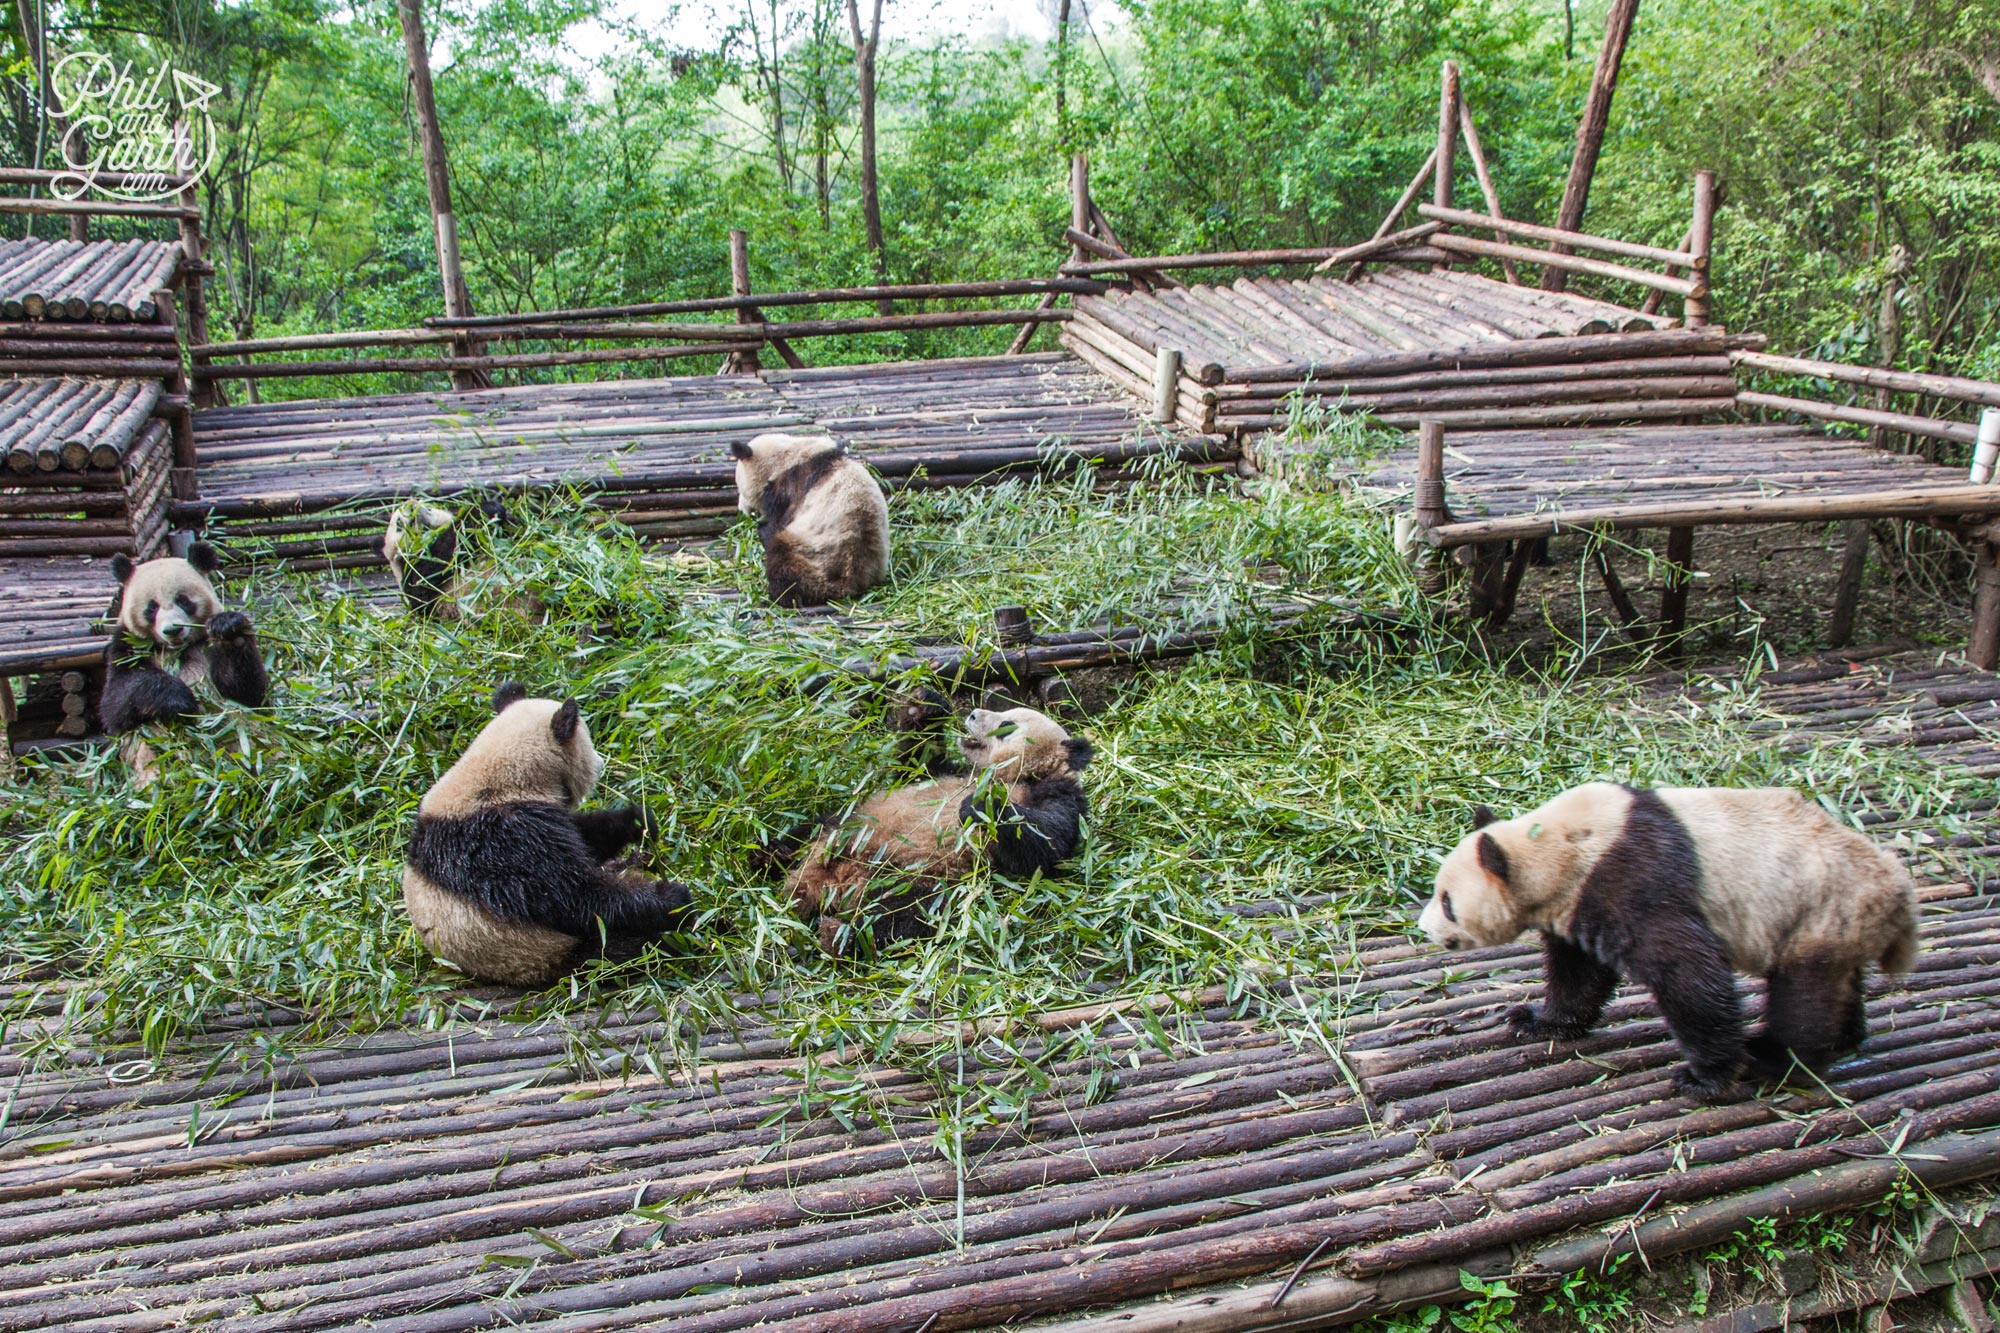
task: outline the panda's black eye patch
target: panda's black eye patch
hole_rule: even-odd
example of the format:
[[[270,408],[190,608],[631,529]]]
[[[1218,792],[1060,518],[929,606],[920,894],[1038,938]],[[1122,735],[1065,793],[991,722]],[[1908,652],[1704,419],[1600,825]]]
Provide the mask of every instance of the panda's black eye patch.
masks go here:
[[[1004,722],[997,726],[991,734],[993,739],[1003,739],[1019,731],[1019,724],[1012,722]]]
[[[155,623],[160,609],[160,605],[156,598],[147,602],[144,613],[144,621],[149,624]]]
[[[1440,895],[1440,905],[1447,921],[1456,923],[1458,919],[1455,913],[1449,891]]]
[[[190,617],[195,617],[197,613],[196,606],[191,596],[182,592],[175,597],[175,604]]]

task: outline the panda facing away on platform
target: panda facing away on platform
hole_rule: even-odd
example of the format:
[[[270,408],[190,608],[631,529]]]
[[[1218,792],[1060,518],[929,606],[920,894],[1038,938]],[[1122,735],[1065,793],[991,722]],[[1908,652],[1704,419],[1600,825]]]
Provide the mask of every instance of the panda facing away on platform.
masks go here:
[[[208,576],[220,567],[217,552],[207,543],[195,542],[185,558],[163,557],[136,564],[122,553],[111,561],[119,586],[109,613],[115,627],[105,649],[105,679],[98,712],[106,733],[124,737],[146,723],[176,720],[202,711],[196,691],[207,688],[225,700],[260,708],[268,696],[268,679],[252,624],[245,613],[225,609]],[[126,747],[128,761],[144,776],[152,775],[151,750],[142,744]]]
[[[758,536],[764,551],[766,575],[772,597],[783,606],[802,607],[855,598],[888,578],[890,556],[887,506],[880,484],[869,470],[830,437],[771,433],[733,444],[740,512],[758,515]]]
[[[1446,857],[1419,925],[1433,942],[1454,949],[1503,945],[1530,928],[1541,932],[1546,962],[1546,996],[1541,1008],[1517,1007],[1508,1015],[1515,1032],[1530,1039],[1578,1038],[1595,1025],[1623,974],[1649,988],[1687,1063],[1673,1076],[1676,1091],[1705,1099],[1736,1097],[1745,1065],[1759,1079],[1780,1078],[1795,1062],[1814,1072],[1861,1045],[1867,1034],[1862,975],[1870,962],[1897,976],[1910,971],[1918,949],[1914,885],[1897,859],[1792,789],[1634,788],[1595,782],[1572,789],[1527,814],[1503,822],[1480,806],[1473,831]],[[1745,1039],[1734,973],[1761,974],[1768,985],[1763,1029]]]
[[[524,686],[509,681],[494,691],[494,717],[421,801],[402,880],[407,911],[423,944],[435,955],[480,979],[523,987],[544,986],[590,956],[632,957],[648,942],[680,926],[690,913],[690,894],[682,884],[653,880],[606,866],[645,832],[646,817],[634,806],[585,813],[574,808],[594,791],[603,766],[576,702],[528,697]]]
[[[1091,759],[1092,746],[1035,709],[1019,708],[1003,711],[974,710],[959,741],[969,772],[877,793],[826,828],[785,881],[793,901],[817,926],[821,946],[834,955],[851,951],[852,934],[866,915],[874,917],[872,936],[878,948],[897,938],[925,937],[932,933],[921,913],[941,885],[970,873],[982,858],[1003,874],[1019,879],[1050,872],[1077,852],[1084,828],[1086,797],[1078,778]]]

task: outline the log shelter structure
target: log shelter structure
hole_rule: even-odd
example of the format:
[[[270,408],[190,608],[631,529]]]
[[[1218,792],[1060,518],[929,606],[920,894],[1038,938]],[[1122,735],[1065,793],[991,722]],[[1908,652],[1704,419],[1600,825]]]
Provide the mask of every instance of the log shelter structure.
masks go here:
[[[1935,839],[1886,792],[1870,830],[1922,839],[1923,953],[1906,985],[1870,984],[1870,1043],[1816,1085],[1705,1108],[1671,1095],[1675,1049],[1648,996],[1621,989],[1599,1030],[1581,1041],[1525,1046],[1507,1034],[1504,1012],[1539,990],[1540,954],[1524,945],[1443,956],[1399,938],[1364,938],[1340,975],[1230,992],[1116,998],[1024,1020],[1013,1041],[1091,1029],[1121,1074],[1115,1094],[1097,1096],[1089,1059],[1062,1066],[1021,1118],[968,1139],[962,1172],[943,1157],[920,1109],[927,1084],[907,1066],[858,1064],[841,1071],[873,1087],[883,1115],[849,1124],[794,1113],[801,1055],[748,1011],[734,1030],[707,1034],[694,1063],[634,1058],[658,1033],[650,1014],[515,1023],[470,1014],[446,1031],[384,1031],[314,1048],[272,1070],[203,1076],[224,1044],[297,1026],[302,1015],[253,1003],[155,1062],[110,1048],[42,1072],[10,1066],[11,1137],[0,1149],[0,1323],[11,1329],[155,1333],[196,1324],[236,1333],[369,1327],[379,1333],[445,1333],[500,1328],[873,1330],[1000,1328],[1041,1316],[1061,1328],[1202,1333],[1346,1323],[1407,1304],[1462,1299],[1461,1270],[1533,1288],[1643,1252],[1649,1262],[1718,1244],[1754,1219],[1873,1204],[1901,1179],[1938,1192],[2000,1173],[2000,1011],[1991,996],[2000,914],[1991,893],[2000,826],[1992,805],[1962,810],[1959,831]],[[1858,654],[1766,672],[1758,695],[1772,744],[1889,746],[1978,776],[2000,776],[2000,679],[1924,654]],[[1845,1282],[1791,1295],[1793,1316],[1885,1302],[2000,1268],[2000,1224],[1935,1226],[1877,1288]],[[1662,712],[1715,697],[1705,678],[1657,686]],[[62,1021],[63,990],[46,985],[19,1032]],[[952,1034],[911,1030],[908,1041],[951,1049]],[[1778,1328],[1754,1308],[1728,1328]]]

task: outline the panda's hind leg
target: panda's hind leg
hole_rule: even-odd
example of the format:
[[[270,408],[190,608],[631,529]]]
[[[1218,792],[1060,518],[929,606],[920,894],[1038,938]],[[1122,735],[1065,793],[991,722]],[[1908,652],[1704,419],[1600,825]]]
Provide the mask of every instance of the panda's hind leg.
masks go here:
[[[1817,957],[1809,956],[1794,960],[1768,974],[1765,1024],[1745,1043],[1753,1071],[1763,1080],[1782,1078],[1796,1063],[1813,1072],[1823,1069],[1838,1056],[1856,1048],[1865,1034],[1866,1022],[1857,970]]]

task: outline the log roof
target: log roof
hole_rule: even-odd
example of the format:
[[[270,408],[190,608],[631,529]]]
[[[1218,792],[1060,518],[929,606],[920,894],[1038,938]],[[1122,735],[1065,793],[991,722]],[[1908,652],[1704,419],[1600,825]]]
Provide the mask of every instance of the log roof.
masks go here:
[[[184,253],[178,242],[138,240],[84,241],[28,239],[0,241],[0,315],[61,321],[150,322],[158,316],[154,294],[173,285],[179,275]]]

